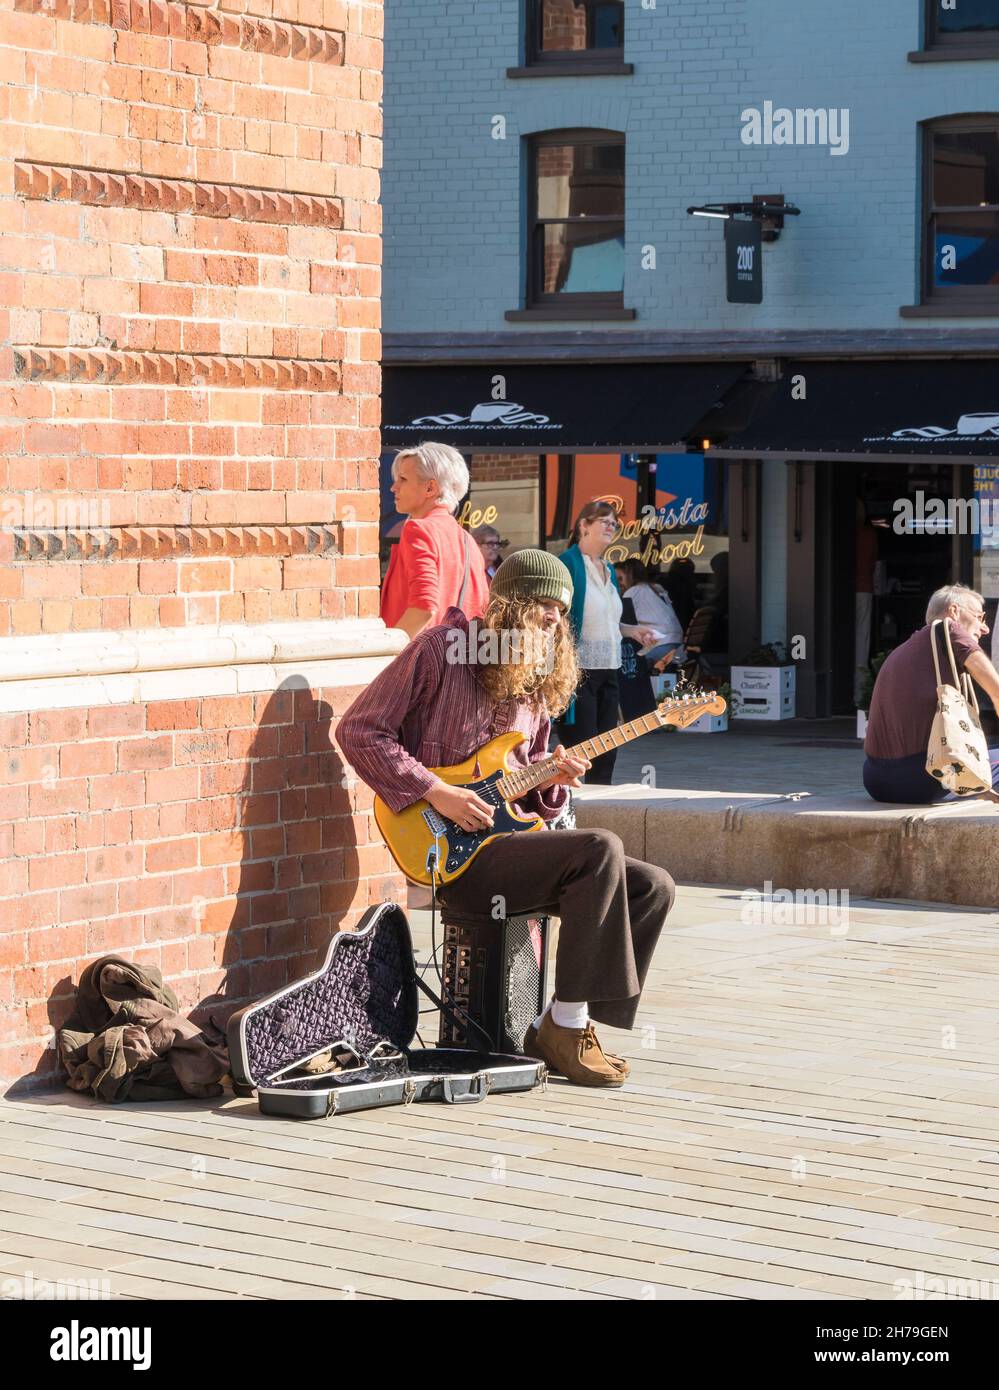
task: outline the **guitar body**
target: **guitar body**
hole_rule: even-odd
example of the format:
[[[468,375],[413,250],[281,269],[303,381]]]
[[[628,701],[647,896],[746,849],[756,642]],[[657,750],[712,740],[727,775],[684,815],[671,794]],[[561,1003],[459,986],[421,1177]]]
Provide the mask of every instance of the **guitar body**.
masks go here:
[[[463,763],[449,767],[431,769],[445,784],[469,788],[495,807],[493,827],[479,832],[467,832],[442,816],[423,799],[399,813],[393,813],[377,795],[374,802],[374,816],[387,846],[401,871],[414,883],[430,887],[432,880],[431,867],[436,857],[436,882],[442,886],[461,875],[485,845],[502,836],[517,831],[535,831],[543,828],[545,823],[541,817],[520,815],[499,796],[496,786],[505,774],[516,770],[506,762],[510,751],[525,741],[525,734],[512,732],[493,739]]]

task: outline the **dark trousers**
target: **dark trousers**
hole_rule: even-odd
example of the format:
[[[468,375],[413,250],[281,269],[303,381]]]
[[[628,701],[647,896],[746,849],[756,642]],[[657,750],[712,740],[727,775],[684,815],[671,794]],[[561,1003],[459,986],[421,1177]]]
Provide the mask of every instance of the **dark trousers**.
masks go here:
[[[611,1026],[631,1029],[658,938],[675,897],[675,883],[663,869],[625,856],[620,836],[605,830],[538,831],[509,834],[486,845],[463,874],[440,893],[449,910],[458,913],[491,914],[498,905],[503,916],[545,912],[559,916],[561,923],[555,966],[555,997],[568,1002],[588,1001],[591,1018]]]
[[[586,671],[583,683],[576,692],[574,710],[575,718],[573,723],[558,722],[558,732],[562,743],[568,747],[581,743],[616,727],[620,721],[618,669]],[[617,751],[613,749],[597,757],[584,779],[585,783],[611,784]]]
[[[870,796],[878,802],[923,805],[945,800],[962,799],[949,792],[938,781],[925,771],[926,754],[921,752],[905,757],[889,759],[865,758],[862,774],[864,786]],[[989,748],[993,788],[999,790],[999,748]]]

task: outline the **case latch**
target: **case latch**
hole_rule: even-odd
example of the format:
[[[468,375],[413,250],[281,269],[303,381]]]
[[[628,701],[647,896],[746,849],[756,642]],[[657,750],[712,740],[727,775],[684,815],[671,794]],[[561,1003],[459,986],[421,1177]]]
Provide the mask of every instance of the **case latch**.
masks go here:
[[[326,1119],[336,1114],[338,1102],[338,1096],[336,1091],[332,1089],[328,1092],[325,1114]]]
[[[491,1075],[487,1072],[479,1072],[472,1077],[468,1090],[461,1092],[455,1091],[451,1078],[446,1076],[442,1078],[442,1089],[443,1099],[450,1104],[465,1104],[478,1103],[485,1099],[491,1086]]]
[[[404,1082],[403,1091],[403,1102],[405,1106],[411,1105],[416,1098],[417,1088],[415,1081],[408,1079]]]

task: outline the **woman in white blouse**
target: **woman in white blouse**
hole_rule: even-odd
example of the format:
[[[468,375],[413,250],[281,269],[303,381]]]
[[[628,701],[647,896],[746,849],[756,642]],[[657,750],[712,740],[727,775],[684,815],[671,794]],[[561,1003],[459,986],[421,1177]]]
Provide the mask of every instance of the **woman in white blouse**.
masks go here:
[[[683,628],[666,591],[661,585],[652,581],[648,569],[638,557],[632,556],[617,563],[616,572],[624,599],[632,599],[635,619],[638,625],[651,631],[654,637],[654,644],[641,652],[649,666],[684,660]]]
[[[584,506],[574,524],[569,547],[559,556],[573,577],[573,597],[569,618],[585,677],[570,708],[557,725],[563,744],[574,745],[615,728],[620,721],[619,676],[621,665],[621,635],[630,636],[645,646],[655,641],[656,635],[645,623],[632,626],[621,623],[622,601],[615,572],[602,557],[618,531],[618,517],[610,502],[594,501]],[[612,781],[616,750],[612,749],[594,759],[585,781],[606,784]]]

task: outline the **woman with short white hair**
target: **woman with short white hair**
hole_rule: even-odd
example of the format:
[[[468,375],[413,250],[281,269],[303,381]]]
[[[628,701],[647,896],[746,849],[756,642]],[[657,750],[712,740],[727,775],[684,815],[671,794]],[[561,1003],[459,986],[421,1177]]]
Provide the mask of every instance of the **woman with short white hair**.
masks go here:
[[[428,442],[399,451],[392,463],[393,489],[396,509],[407,517],[398,544],[394,546],[382,589],[381,616],[387,626],[401,628],[411,638],[426,627],[441,622],[447,609],[457,607],[469,618],[482,616],[488,599],[488,586],[482,554],[453,516],[469,486],[469,470],[460,452],[444,443]]]

